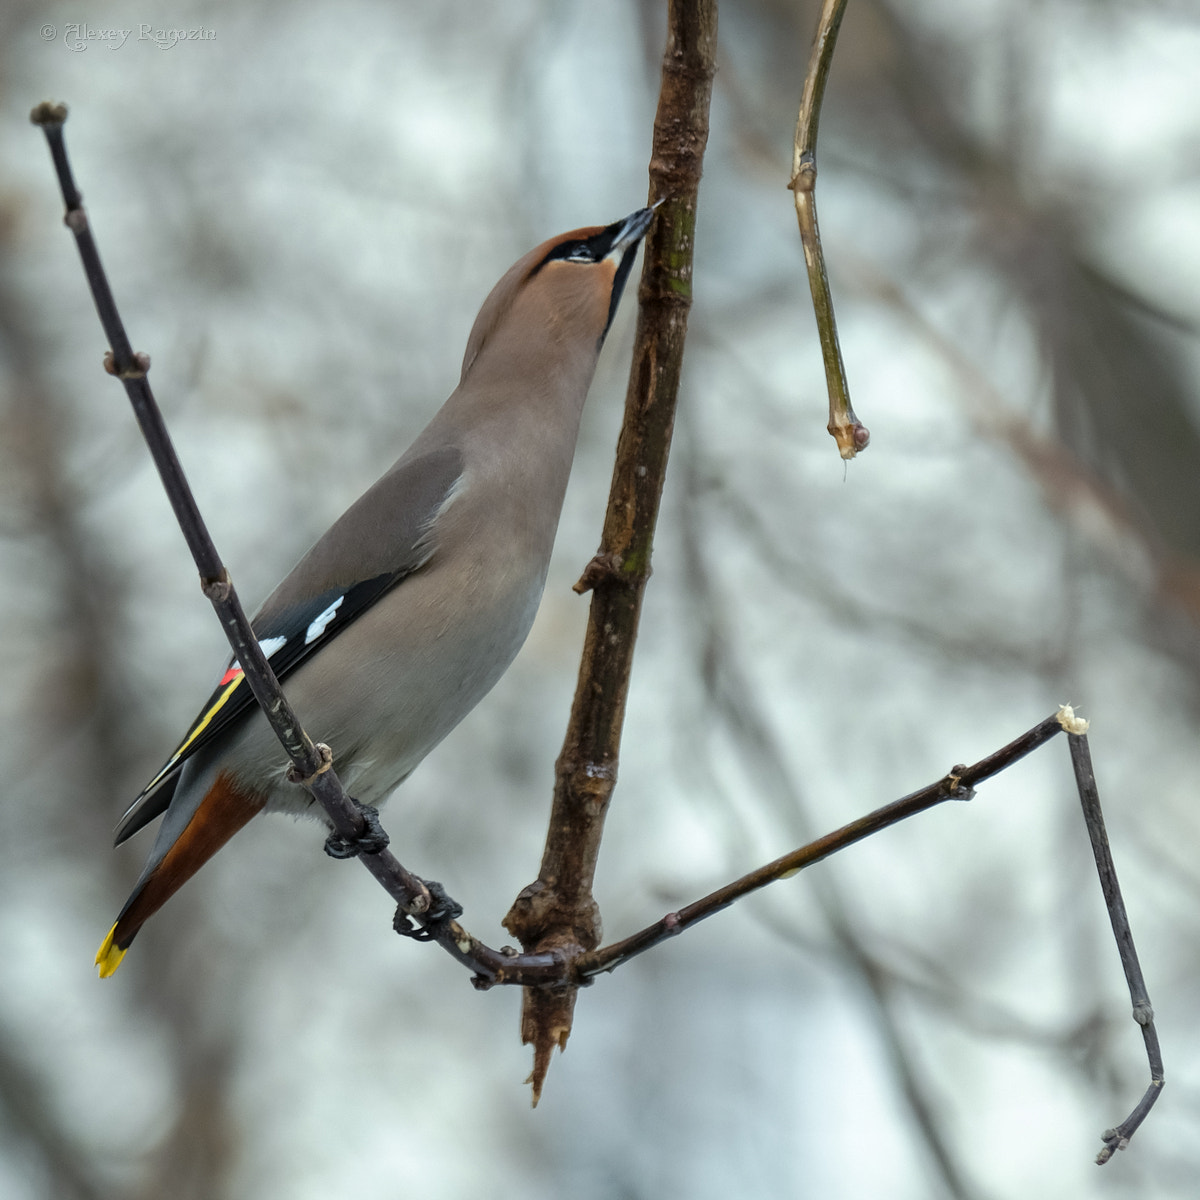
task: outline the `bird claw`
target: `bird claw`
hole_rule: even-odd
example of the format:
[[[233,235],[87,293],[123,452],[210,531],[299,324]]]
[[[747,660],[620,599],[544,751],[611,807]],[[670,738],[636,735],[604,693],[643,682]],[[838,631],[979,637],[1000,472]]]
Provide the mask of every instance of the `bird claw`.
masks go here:
[[[390,839],[380,823],[378,810],[371,806],[362,804],[351,798],[363,821],[363,833],[356,838],[345,838],[333,832],[327,839],[324,846],[325,853],[331,857],[341,860],[352,858],[365,854],[378,854],[389,845]]]
[[[422,880],[430,896],[430,907],[421,917],[421,923],[417,923],[410,914],[398,907],[393,923],[394,932],[417,941],[431,941],[435,939],[442,925],[463,915],[463,907],[451,898],[439,882]]]

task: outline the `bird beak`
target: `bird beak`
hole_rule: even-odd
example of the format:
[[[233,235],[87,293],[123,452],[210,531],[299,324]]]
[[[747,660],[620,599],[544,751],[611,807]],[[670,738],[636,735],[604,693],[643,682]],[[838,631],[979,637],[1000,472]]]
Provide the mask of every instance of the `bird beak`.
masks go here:
[[[625,250],[636,245],[646,233],[654,219],[657,208],[663,203],[662,198],[652,206],[638,210],[621,221],[613,239],[612,249],[623,254]]]

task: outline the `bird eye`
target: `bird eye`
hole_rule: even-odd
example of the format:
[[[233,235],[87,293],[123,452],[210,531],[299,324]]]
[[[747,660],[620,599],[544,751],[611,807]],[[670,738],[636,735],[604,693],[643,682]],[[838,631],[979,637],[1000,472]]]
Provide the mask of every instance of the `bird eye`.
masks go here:
[[[571,247],[569,251],[565,257],[566,261],[582,263],[594,263],[596,260],[595,252],[588,242],[580,242]]]

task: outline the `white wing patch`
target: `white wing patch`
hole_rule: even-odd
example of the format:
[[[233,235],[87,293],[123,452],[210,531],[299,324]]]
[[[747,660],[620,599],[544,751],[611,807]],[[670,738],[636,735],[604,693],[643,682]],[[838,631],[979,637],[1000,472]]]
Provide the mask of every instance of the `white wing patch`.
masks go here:
[[[304,644],[309,645],[323,635],[327,627],[333,620],[346,596],[340,596],[314,619],[308,626],[305,635]]]
[[[278,636],[259,640],[258,645],[265,657],[269,659],[286,644],[288,639],[284,636]],[[230,679],[234,673],[241,672],[241,666],[237,659],[233,659],[222,681],[222,685]]]

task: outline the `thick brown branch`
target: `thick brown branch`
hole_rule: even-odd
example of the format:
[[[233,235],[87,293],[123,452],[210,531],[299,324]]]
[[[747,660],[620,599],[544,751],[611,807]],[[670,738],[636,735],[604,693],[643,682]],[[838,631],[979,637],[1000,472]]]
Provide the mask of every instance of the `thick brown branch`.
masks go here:
[[[539,879],[520,895],[504,923],[528,950],[588,951],[598,944],[601,926],[591,892],[604,821],[617,773],[620,740],[634,648],[672,432],[690,306],[697,195],[707,137],[716,44],[717,10],[716,0],[671,0],[668,11],[668,35],[649,171],[651,200],[663,199],[657,222],[647,236],[635,344],[624,417],[600,550],[578,585],[593,592],[576,694],[557,770],[552,812]],[[554,1045],[564,1046],[570,1031],[574,989],[559,994],[527,992],[522,1023],[522,1038],[535,1046],[533,1085],[535,1104]]]

